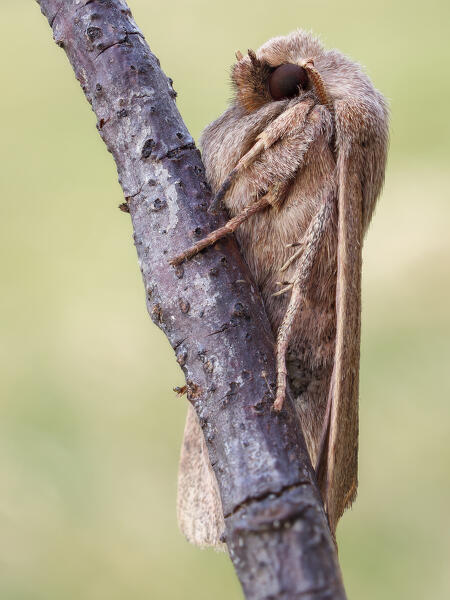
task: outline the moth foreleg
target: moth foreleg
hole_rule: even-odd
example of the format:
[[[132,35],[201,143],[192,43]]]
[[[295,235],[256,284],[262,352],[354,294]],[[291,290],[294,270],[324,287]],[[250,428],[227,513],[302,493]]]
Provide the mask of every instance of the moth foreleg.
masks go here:
[[[218,210],[224,198],[239,174],[248,168],[266,151],[282,138],[294,134],[299,131],[303,131],[306,125],[308,116],[314,104],[313,99],[309,98],[302,102],[294,105],[285,111],[273,121],[258,135],[254,144],[240,159],[236,165],[230,172],[225,179],[214,197],[209,209],[211,213]]]

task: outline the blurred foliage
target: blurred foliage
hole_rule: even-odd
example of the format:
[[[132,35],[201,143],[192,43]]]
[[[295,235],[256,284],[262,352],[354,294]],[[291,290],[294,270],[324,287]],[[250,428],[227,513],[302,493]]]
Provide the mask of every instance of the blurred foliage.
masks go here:
[[[227,556],[189,547],[177,530],[175,509],[177,463],[186,403],[170,390],[184,381],[167,341],[146,315],[144,296],[128,218],[116,208],[122,200],[115,167],[95,129],[95,122],[63,52],[52,43],[49,27],[32,1],[2,0],[1,65],[2,80],[0,265],[2,282],[0,332],[0,598],[5,600],[219,599],[243,597]],[[367,66],[368,73],[391,102],[392,142],[386,185],[365,248],[361,382],[360,494],[354,508],[344,517],[339,529],[340,556],[349,599],[450,598],[450,494],[449,309],[450,123],[448,118],[450,38],[450,4],[445,0],[387,2],[312,0],[279,0],[274,4],[230,0],[226,2],[129,0],[137,21],[178,91],[178,105],[194,136],[224,109],[230,95],[228,72],[235,50],[258,46],[270,37],[301,27],[320,33],[326,46],[335,46]]]

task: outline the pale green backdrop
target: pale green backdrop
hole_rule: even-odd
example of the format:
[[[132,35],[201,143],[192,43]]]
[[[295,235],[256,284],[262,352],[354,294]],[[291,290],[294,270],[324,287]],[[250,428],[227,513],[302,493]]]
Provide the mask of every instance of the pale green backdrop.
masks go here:
[[[114,164],[95,130],[95,121],[63,52],[52,43],[49,26],[32,0],[2,0],[0,48],[1,75],[0,362],[0,599],[7,600],[240,599],[242,595],[227,556],[189,547],[177,530],[175,513],[176,471],[186,403],[170,390],[183,381],[168,343],[148,317],[128,216],[116,209],[122,198]],[[225,2],[129,0],[136,19],[178,92],[178,105],[194,136],[225,108],[230,92],[228,74],[235,50],[258,46],[270,37],[302,26],[320,34],[326,46],[335,46],[363,63],[392,106],[391,149],[386,185],[365,246],[361,383],[360,493],[354,509],[344,517],[339,528],[340,557],[350,600],[450,598],[450,369],[449,112],[450,4],[445,0],[387,2],[332,0],[259,2],[235,0]]]

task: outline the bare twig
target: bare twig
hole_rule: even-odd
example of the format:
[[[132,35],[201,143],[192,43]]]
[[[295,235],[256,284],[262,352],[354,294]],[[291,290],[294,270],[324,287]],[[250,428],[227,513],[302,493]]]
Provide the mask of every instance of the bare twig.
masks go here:
[[[39,5],[51,24],[56,42],[65,49],[84,91],[97,116],[99,133],[114,156],[133,225],[135,241],[151,317],[166,334],[186,377],[189,398],[200,417],[211,460],[219,485],[225,518],[227,546],[247,599],[345,599],[334,546],[299,426],[289,397],[281,414],[271,411],[275,369],[272,334],[259,296],[233,239],[228,239],[197,260],[174,268],[168,265],[169,257],[179,255],[189,240],[224,224],[224,216],[215,217],[206,212],[210,197],[200,157],[174,103],[175,91],[142,37],[124,0],[40,0]],[[236,285],[237,280],[249,283]]]

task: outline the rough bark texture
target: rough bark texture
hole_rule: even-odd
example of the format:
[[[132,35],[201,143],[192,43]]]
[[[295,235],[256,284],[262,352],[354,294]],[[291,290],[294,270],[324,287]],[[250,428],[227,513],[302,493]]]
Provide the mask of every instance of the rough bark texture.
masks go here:
[[[226,524],[226,543],[247,599],[345,599],[335,550],[303,439],[289,399],[280,415],[271,411],[275,378],[274,342],[260,296],[232,238],[224,241],[176,269],[168,264],[169,259],[224,222],[223,216],[213,217],[207,213],[210,195],[200,155],[175,106],[175,92],[132,18],[127,5],[119,0],[40,0],[41,10],[51,23],[56,43],[65,49],[76,75],[97,116],[99,132],[114,157],[134,228],[134,236],[151,319],[166,333],[186,377],[189,398],[197,411],[220,488]]]

